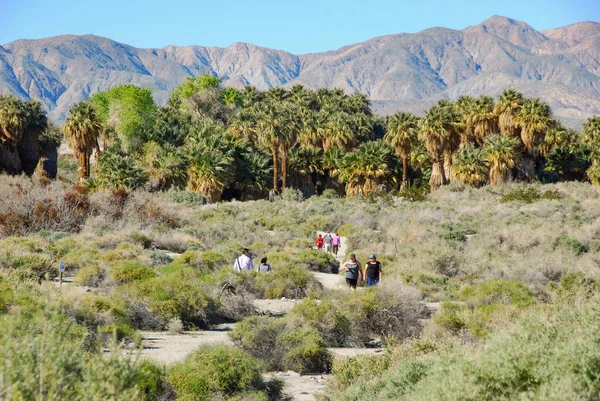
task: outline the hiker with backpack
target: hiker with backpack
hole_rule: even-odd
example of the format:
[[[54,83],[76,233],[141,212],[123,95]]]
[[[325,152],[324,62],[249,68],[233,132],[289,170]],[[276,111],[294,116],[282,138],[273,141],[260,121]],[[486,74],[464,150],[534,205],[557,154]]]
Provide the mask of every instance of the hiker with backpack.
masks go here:
[[[369,256],[369,262],[365,266],[365,271],[362,278],[366,278],[366,283],[367,287],[376,286],[380,282],[382,274],[382,264],[376,259],[376,255],[374,253]]]
[[[270,265],[268,264],[267,263],[268,258],[267,257],[263,257],[261,260],[261,264],[259,266],[258,265],[257,272],[262,273],[267,273],[267,274],[271,273],[272,269]]]
[[[245,248],[242,251],[242,255],[241,255],[237,258],[236,259],[233,267],[236,272],[246,271],[250,270],[250,271],[254,270],[253,262],[251,257],[250,256],[249,249]]]
[[[325,250],[326,252],[330,254],[332,251],[332,239],[333,239],[330,233],[328,233],[324,236]]]
[[[356,289],[359,279],[364,282],[364,278],[362,268],[360,262],[356,258],[356,254],[352,253],[349,260],[345,262],[342,266],[342,270],[345,270],[346,272],[345,276],[347,285],[352,289]]]
[[[317,248],[319,251],[323,249],[324,245],[324,240],[321,234],[319,234],[315,241],[315,244]]]
[[[335,233],[332,238],[332,250],[333,254],[337,257],[338,252],[341,244],[341,238],[340,238],[338,233]]]

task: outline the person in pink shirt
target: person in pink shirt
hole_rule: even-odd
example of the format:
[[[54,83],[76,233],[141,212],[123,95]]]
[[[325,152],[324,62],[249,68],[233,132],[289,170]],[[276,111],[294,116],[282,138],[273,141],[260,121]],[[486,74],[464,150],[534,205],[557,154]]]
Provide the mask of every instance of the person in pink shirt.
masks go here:
[[[335,254],[337,256],[339,248],[339,247],[341,244],[341,240],[338,234],[336,232],[332,238],[333,254]]]

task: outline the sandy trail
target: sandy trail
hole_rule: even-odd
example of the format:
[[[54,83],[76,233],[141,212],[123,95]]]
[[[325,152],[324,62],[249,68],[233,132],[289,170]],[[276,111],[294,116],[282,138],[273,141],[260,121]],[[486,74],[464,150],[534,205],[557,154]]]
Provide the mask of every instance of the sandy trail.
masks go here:
[[[317,395],[326,393],[328,386],[328,381],[334,376],[325,374],[319,375],[301,375],[292,371],[286,372],[270,372],[263,375],[265,380],[270,380],[274,378],[284,381],[284,392],[290,396],[296,401],[311,401],[315,400]]]
[[[221,345],[234,345],[227,333],[234,328],[236,324],[223,324],[216,327],[212,330],[192,332],[184,332],[180,334],[173,334],[166,332],[155,332],[145,331],[141,332],[143,340],[143,348],[140,354],[140,358],[145,358],[168,365],[183,360],[199,348],[204,346]]]

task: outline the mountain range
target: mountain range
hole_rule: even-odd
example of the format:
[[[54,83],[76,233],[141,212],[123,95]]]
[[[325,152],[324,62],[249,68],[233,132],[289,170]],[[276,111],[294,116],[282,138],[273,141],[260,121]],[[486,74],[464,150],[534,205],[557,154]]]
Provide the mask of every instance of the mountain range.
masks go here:
[[[37,98],[45,104],[54,120],[62,121],[72,104],[92,94],[120,84],[129,83],[152,88],[159,105],[166,100],[175,86],[189,76],[197,76],[205,73],[219,76],[225,85],[239,87],[253,85],[260,89],[301,84],[311,88],[343,88],[347,93],[360,92],[369,96],[377,113],[388,114],[400,109],[420,113],[439,99],[454,99],[465,94],[498,96],[505,88],[513,87],[530,97],[540,97],[551,105],[556,116],[570,126],[576,127],[591,115],[600,114],[600,22],[584,22],[545,31],[537,31],[526,23],[502,16],[494,16],[479,24],[460,30],[433,28],[412,34],[404,33],[379,37],[328,52],[298,55],[245,43],[236,43],[226,48],[194,46],[169,46],[153,49],[138,48],[93,35],[66,35],[34,40],[19,40],[0,46],[0,93],[11,93],[26,99]]]

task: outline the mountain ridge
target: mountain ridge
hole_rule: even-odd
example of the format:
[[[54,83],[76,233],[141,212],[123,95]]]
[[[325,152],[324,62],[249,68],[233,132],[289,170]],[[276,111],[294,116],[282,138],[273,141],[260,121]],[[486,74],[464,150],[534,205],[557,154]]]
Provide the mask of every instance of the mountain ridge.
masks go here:
[[[576,126],[593,114],[600,114],[600,23],[587,21],[539,32],[524,22],[501,16],[493,16],[478,24],[459,30],[436,27],[417,32],[386,35],[321,53],[294,54],[239,41],[227,47],[205,46],[166,46],[162,48],[139,48],[94,35],[62,35],[41,39],[20,39],[0,46],[0,93],[12,93],[25,98],[40,98],[49,110],[53,119],[62,120],[72,104],[92,94],[116,85],[129,83],[152,88],[158,103],[164,102],[174,87],[188,76],[196,76],[206,73],[219,76],[226,85],[238,87],[253,85],[260,89],[301,84],[314,89],[322,87],[339,87],[349,93],[361,92],[370,96],[378,113],[387,114],[400,108],[419,113],[441,98],[453,99],[464,94],[498,96],[506,87],[514,87],[528,96],[540,97],[550,103],[557,115],[569,125]]]

